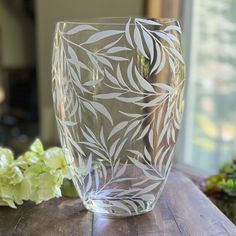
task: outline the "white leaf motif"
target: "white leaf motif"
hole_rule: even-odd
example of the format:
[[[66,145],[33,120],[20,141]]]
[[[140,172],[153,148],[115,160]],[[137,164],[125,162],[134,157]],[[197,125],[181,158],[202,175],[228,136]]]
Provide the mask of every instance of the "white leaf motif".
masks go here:
[[[164,170],[165,177],[167,174],[167,172],[170,167],[172,164],[172,156],[175,150],[174,147],[173,147],[171,152],[166,163],[165,168],[165,172]]]
[[[98,61],[104,64],[105,65],[106,65],[111,68],[112,68],[112,65],[109,60],[108,61],[105,57],[101,56],[97,56]]]
[[[136,166],[143,170],[147,170],[148,168],[146,165],[133,158],[128,156],[129,160]]]
[[[107,161],[109,161],[107,157],[106,156],[95,149],[93,148],[86,148],[97,155],[103,159]]]
[[[181,61],[184,65],[184,61],[182,55],[179,53],[181,52],[179,52],[174,48],[170,48],[170,51]]]
[[[130,131],[136,127],[137,127],[140,122],[141,121],[137,120],[133,122],[128,126],[128,128],[126,130],[124,135],[127,135]]]
[[[151,107],[155,106],[159,103],[163,101],[167,96],[169,94],[164,93],[160,94],[162,95],[156,96],[156,98],[147,103],[135,103],[138,105],[144,107]]]
[[[168,33],[167,32],[168,37],[173,41],[174,41],[179,44],[180,44],[179,40],[175,35]]]
[[[139,101],[145,98],[143,97],[117,97],[117,100],[128,103],[133,103],[134,101],[134,103]]]
[[[70,73],[72,77],[72,79],[75,85],[82,91],[83,91],[83,88],[81,84],[80,79],[79,73],[77,74],[74,69],[70,66],[69,67]]]
[[[136,18],[136,21],[141,22],[146,24],[151,25],[161,26],[163,24],[160,24],[160,23],[153,20],[138,18]]]
[[[85,156],[85,154],[79,145],[72,139],[70,139],[71,144],[73,145],[78,152]]]
[[[136,128],[135,132],[134,132],[132,137],[131,138],[132,141],[137,135],[141,129],[142,127],[142,123],[137,127],[139,128]]]
[[[163,106],[159,112],[158,111],[156,122],[156,129],[159,130],[160,130],[160,126],[163,113]]]
[[[94,140],[96,140],[96,137],[92,130],[85,125],[86,128],[89,133]]]
[[[143,201],[138,199],[135,199],[135,203],[136,201],[141,208],[142,206],[143,211],[145,209],[145,205]],[[145,199],[145,201],[146,201],[146,200]]]
[[[82,133],[85,138],[88,142],[95,143],[97,142],[93,139],[81,128]]]
[[[82,141],[78,143],[80,144],[84,144],[90,147],[94,147],[97,148],[97,145],[93,143],[86,141]]]
[[[121,73],[120,65],[118,63],[117,70],[117,78],[121,85],[124,85],[122,86],[127,87],[126,83],[124,82],[123,77]]]
[[[162,55],[161,56],[161,51],[160,47],[158,43],[156,43],[155,46],[156,54],[156,58],[155,63],[152,68],[150,72],[150,74],[151,74],[158,69],[159,66],[161,61]]]
[[[130,23],[131,19],[130,18],[126,25],[125,30],[125,32],[126,38],[129,43],[132,47],[134,47],[132,41],[130,34]]]
[[[100,139],[102,143],[103,146],[106,147],[106,142],[105,141],[104,134],[103,127],[101,127],[100,134]]]
[[[110,43],[103,48],[104,50],[112,47],[118,43],[123,36],[119,36],[121,37],[115,41]]]
[[[107,94],[99,94],[95,96],[96,98],[103,99],[111,99],[119,97],[122,93],[111,93]]]
[[[172,125],[172,129],[171,133],[172,139],[174,143],[176,142],[175,137],[175,129]]]
[[[136,77],[138,80],[143,89],[152,93],[155,93],[155,91],[149,82],[148,82],[141,76],[136,67],[135,65],[135,73]]]
[[[139,196],[142,200],[147,201],[154,201],[155,200],[155,196],[152,194],[145,194],[141,196]]]
[[[71,111],[69,115],[69,119],[70,118],[76,114],[78,107],[78,101],[76,98],[75,103],[73,106],[73,109]]]
[[[108,53],[115,53],[124,51],[128,51],[132,50],[126,47],[114,47],[110,48],[107,52]]]
[[[157,146],[159,146],[163,139],[163,138],[166,133],[168,129],[168,125],[165,125],[162,130],[159,137],[158,136],[158,141]]]
[[[182,29],[178,26],[172,25],[167,26],[164,30],[165,31],[169,31],[173,30],[178,32],[181,33],[182,33],[181,30]]]
[[[100,83],[102,80],[101,79],[99,80],[92,80],[88,81],[83,84],[85,86],[94,86]]]
[[[122,193],[117,194],[118,198],[119,197],[127,195],[125,196],[130,195],[131,195],[135,192],[140,191],[140,188],[135,188],[131,189],[128,189],[121,192]]]
[[[148,124],[144,129],[138,139],[139,140],[143,138],[148,132],[150,127],[150,124]]]
[[[155,32],[157,36],[167,42],[170,46],[174,48],[174,44],[170,38],[169,38],[167,34],[157,31]]]
[[[140,32],[137,26],[136,25],[134,32],[134,40],[136,44],[138,49],[141,53],[141,54],[147,58],[148,58],[148,57],[144,49],[142,42],[142,40]]]
[[[160,181],[162,179],[158,176],[156,176],[152,175],[148,172],[144,170],[143,169],[143,174],[144,172],[145,176],[152,180],[156,181]]]
[[[139,89],[135,82],[134,81],[132,73],[133,63],[133,58],[132,58],[127,70],[127,73],[129,81],[132,86],[135,90],[139,91]]]
[[[87,53],[88,56],[94,67],[102,74],[103,74],[103,71],[98,64],[98,62],[91,53]]]
[[[145,179],[141,181],[134,184],[132,185],[134,186],[138,186],[142,185],[148,181],[148,179]]]
[[[96,191],[98,189],[99,185],[99,177],[98,172],[95,168],[94,173],[95,171],[95,179]]]
[[[116,173],[120,164],[120,159],[118,159],[118,160],[115,164],[113,171],[113,173]]]
[[[152,149],[154,148],[153,144],[154,138],[153,130],[151,129],[148,136],[149,142],[150,145]]]
[[[84,100],[83,104],[87,109],[95,115],[96,118],[97,116],[96,111],[91,104],[85,101]]]
[[[151,185],[150,185],[143,189],[137,194],[134,196],[138,196],[143,194],[146,193],[150,192],[156,188],[160,183],[160,182],[156,183],[155,183]]]
[[[138,208],[136,204],[134,204],[136,203],[130,200],[126,200],[123,202],[125,202],[133,207],[134,210],[137,215],[138,213]]]
[[[175,64],[171,57],[169,57],[170,70],[171,69],[173,73],[174,75],[175,73]]]
[[[144,148],[144,154],[146,158],[147,158],[150,163],[152,159],[152,158],[150,154],[146,148],[145,146]]]
[[[137,179],[135,178],[120,178],[113,181],[116,182],[120,182],[133,180]]]
[[[162,52],[162,57],[161,62],[159,66],[157,71],[154,73],[158,74],[164,67],[166,62],[166,56],[164,52]]]
[[[94,27],[89,25],[81,25],[77,26],[70,30],[65,33],[69,35],[70,35],[78,33],[82,31],[89,30],[98,30]]]
[[[89,44],[94,43],[105,38],[113,36],[119,34],[123,33],[123,31],[115,30],[108,30],[104,31],[98,32],[94,34],[85,42],[82,44]]]
[[[159,159],[162,152],[164,148],[164,146],[162,146],[158,151],[156,155],[154,160],[155,164],[156,167],[157,164],[157,160]]]
[[[101,163],[100,164],[102,168],[104,180],[105,179],[106,181],[107,177],[107,171],[105,166]]]
[[[126,58],[118,56],[114,56],[108,55],[110,56],[107,55],[103,55],[110,59],[116,61],[128,61],[128,58]]]
[[[121,111],[119,111],[120,113],[128,117],[135,118],[141,117],[143,115],[138,114],[128,113]]]
[[[160,173],[162,170],[164,160],[170,148],[170,145],[162,154],[162,155],[158,164],[159,170]]]
[[[80,61],[78,61],[80,67],[88,71],[91,71],[85,64]]]
[[[69,121],[61,121],[63,125],[69,126],[73,126],[77,124],[77,122]]]
[[[106,78],[114,84],[119,85],[119,84],[116,78],[106,70],[105,71]]]
[[[113,122],[112,118],[110,114],[104,105],[101,104],[97,102],[91,102],[91,104],[95,109],[106,117],[111,123],[112,125],[113,123]]]
[[[116,178],[118,178],[124,174],[127,167],[127,165],[128,161],[125,162],[125,163],[116,174]]]
[[[92,162],[92,154],[90,154],[87,162],[86,170],[86,174],[87,176],[90,172],[91,174]]]
[[[112,131],[111,131],[109,136],[108,139],[109,139],[114,135],[121,130],[126,126],[127,126],[128,122],[129,121],[123,121],[117,124],[117,125],[113,127]]]
[[[113,156],[114,153],[116,149],[116,147],[120,139],[117,139],[112,145],[109,151],[109,155],[112,156]]]
[[[68,45],[68,50],[69,54],[71,57],[73,64],[76,64],[78,60],[77,56],[75,52],[70,45],[69,47]]]
[[[118,147],[114,155],[114,159],[115,161],[118,157],[118,156],[120,153],[123,147],[127,140],[128,139],[124,139]]]
[[[89,172],[88,178],[88,182],[86,184],[86,192],[88,192],[92,186],[92,178],[90,173]]]
[[[138,156],[136,157],[140,157],[144,159],[144,157],[142,153],[136,150],[127,150],[130,152],[136,155]]]
[[[162,83],[154,83],[151,85],[153,85],[163,90],[165,90],[171,93],[173,93],[174,90],[175,89],[170,86],[166,84]]]
[[[118,201],[111,201],[112,205],[118,208],[122,209],[126,211],[131,215],[131,212],[129,208],[125,205]]]
[[[154,57],[154,46],[153,41],[150,35],[145,31],[143,31],[144,38],[149,51],[150,57],[150,61],[152,64]]]

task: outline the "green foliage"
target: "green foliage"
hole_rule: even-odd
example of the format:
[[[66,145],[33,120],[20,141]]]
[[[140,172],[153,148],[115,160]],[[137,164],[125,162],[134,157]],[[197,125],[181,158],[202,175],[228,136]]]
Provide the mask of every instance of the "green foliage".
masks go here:
[[[231,163],[227,163],[222,166],[218,175],[211,176],[209,177],[203,182],[202,187],[204,191],[205,192],[209,195],[210,194],[222,193],[227,194],[227,195],[236,197],[236,160],[235,160]]]
[[[65,178],[69,179],[71,178],[65,159],[64,154],[61,148],[55,147],[45,150],[44,149],[42,144],[39,139],[36,139],[34,143],[31,145],[30,150],[15,160],[11,150],[4,148],[0,148],[0,205],[6,205],[16,209],[16,204],[22,204],[24,200],[30,200],[36,202],[37,204],[55,197],[61,197],[61,186]]]

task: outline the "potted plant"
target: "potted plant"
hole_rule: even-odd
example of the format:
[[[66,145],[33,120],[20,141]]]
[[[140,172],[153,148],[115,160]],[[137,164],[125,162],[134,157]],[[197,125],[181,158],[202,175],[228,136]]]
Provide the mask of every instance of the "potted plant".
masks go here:
[[[207,178],[200,183],[200,186],[202,190],[215,204],[232,222],[236,224],[236,159],[235,159],[230,163],[226,163],[219,169],[219,173],[216,175],[211,176]]]

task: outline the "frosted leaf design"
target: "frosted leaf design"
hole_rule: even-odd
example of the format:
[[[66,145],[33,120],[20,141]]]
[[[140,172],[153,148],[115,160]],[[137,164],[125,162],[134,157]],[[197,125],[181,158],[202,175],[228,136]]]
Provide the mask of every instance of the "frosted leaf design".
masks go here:
[[[52,67],[53,81],[53,95],[57,124],[62,146],[70,151],[70,155],[75,157],[70,166],[74,174],[74,182],[78,180],[78,187],[83,201],[96,197],[96,206],[102,213],[108,213],[111,206],[124,211],[129,215],[140,212],[147,207],[147,202],[155,202],[157,194],[162,189],[169,172],[178,129],[180,128],[184,82],[182,77],[183,59],[181,54],[179,35],[181,31],[179,25],[169,25],[164,27],[161,23],[146,19],[136,18],[128,20],[124,26],[117,29],[109,29],[87,24],[76,25],[68,30],[64,31],[58,28],[55,37]],[[137,178],[128,175],[131,165],[143,178]],[[157,79],[166,73],[171,82],[163,82]],[[128,182],[132,182],[131,187],[116,187]],[[113,103],[117,105],[116,109],[112,108]],[[137,145],[142,142],[142,146]],[[141,58],[139,62],[137,58]]]

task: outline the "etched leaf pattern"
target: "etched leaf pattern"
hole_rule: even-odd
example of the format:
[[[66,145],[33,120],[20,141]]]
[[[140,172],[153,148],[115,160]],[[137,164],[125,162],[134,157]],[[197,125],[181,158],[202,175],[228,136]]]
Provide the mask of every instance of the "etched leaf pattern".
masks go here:
[[[87,24],[77,26],[64,33],[59,30],[55,37],[54,44],[61,44],[54,46],[52,69],[53,77],[53,96],[59,133],[62,143],[70,149],[77,152],[80,167],[76,176],[84,187],[82,193],[85,200],[91,192],[110,199],[110,204],[106,204],[103,200],[97,201],[98,207],[103,209],[112,205],[131,214],[130,209],[137,213],[140,207],[144,209],[146,201],[154,201],[155,197],[153,191],[161,186],[169,172],[176,138],[176,131],[180,128],[181,116],[181,109],[183,97],[183,82],[180,78],[176,79],[180,83],[170,85],[159,82],[155,83],[149,82],[134,61],[133,57],[129,60],[121,55],[125,52],[129,53],[134,49],[150,63],[149,74],[159,74],[167,65],[172,73],[173,79],[178,75],[177,71],[184,62],[179,47],[180,43],[176,34],[180,34],[182,29],[177,25],[170,25],[161,30],[161,23],[145,19],[136,18],[133,23],[130,18],[123,30],[99,30],[95,27]],[[105,104],[106,100],[116,100],[122,103],[130,103],[142,110],[146,108],[146,112],[139,114],[120,110],[116,111],[123,116],[125,120],[115,123],[114,115]],[[103,117],[105,122],[109,122],[111,127],[109,133],[104,134],[104,128],[100,127],[98,131],[92,129],[84,124],[85,120],[84,112],[96,119]],[[133,179],[125,175],[130,164],[141,170],[146,180]],[[118,189],[108,187],[113,183],[119,183],[132,180],[136,181],[131,189]],[[71,41],[70,36],[83,33],[84,31],[92,33],[87,39],[79,43]],[[146,144],[142,150],[127,149],[129,142],[137,142],[146,138]],[[84,82],[82,76],[84,72],[92,74],[94,70],[102,77]],[[108,88],[109,93],[99,93],[93,94],[93,88],[102,84]],[[104,40],[108,43],[101,48],[92,51],[90,46]],[[75,127],[80,130],[81,137],[75,141],[72,129]],[[86,55],[90,64],[81,61],[79,50]],[[119,157],[120,153],[126,149],[127,160],[123,162]],[[114,201],[118,196],[125,199],[123,203]],[[122,63],[126,63],[127,71],[121,71]],[[146,188],[140,187],[147,181],[151,182]],[[126,40],[126,45],[118,43],[122,40]],[[63,58],[63,66],[60,63],[59,58]],[[64,67],[59,71],[58,67]],[[89,153],[88,158],[85,153]]]

